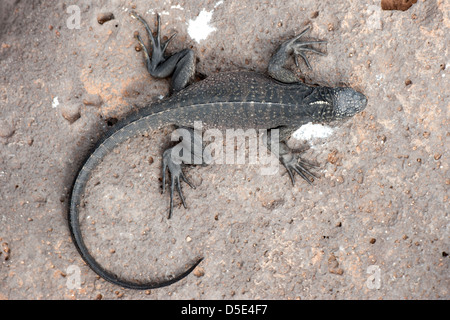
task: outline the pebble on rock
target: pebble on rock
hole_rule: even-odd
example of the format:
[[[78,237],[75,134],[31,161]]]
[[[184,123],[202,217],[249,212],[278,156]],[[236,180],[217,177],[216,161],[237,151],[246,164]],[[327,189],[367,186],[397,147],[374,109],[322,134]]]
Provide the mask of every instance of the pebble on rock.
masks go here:
[[[81,117],[79,105],[75,104],[66,104],[61,107],[61,113],[64,118],[71,124],[73,123]]]
[[[15,131],[15,129],[11,122],[8,122],[10,121],[0,119],[0,137],[4,138],[8,138],[14,135]]]

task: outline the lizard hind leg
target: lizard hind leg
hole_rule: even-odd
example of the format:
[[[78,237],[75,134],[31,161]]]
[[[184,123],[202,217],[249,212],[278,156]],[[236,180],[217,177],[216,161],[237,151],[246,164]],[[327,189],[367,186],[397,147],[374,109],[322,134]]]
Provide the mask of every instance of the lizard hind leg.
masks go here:
[[[191,188],[195,189],[195,186],[189,181],[185,175],[182,170],[182,164],[178,157],[174,152],[174,148],[170,148],[165,151],[163,155],[162,178],[162,193],[165,193],[166,175],[167,170],[170,174],[170,183],[169,181],[170,189],[170,205],[168,219],[170,219],[172,215],[173,211],[173,207],[174,189],[176,185],[177,191],[184,207],[187,207],[181,188],[181,180],[187,183]]]
[[[186,127],[178,127],[172,135],[172,139],[174,137],[174,133],[182,140],[174,146],[165,150],[163,154],[162,177],[162,191],[164,194],[166,187],[166,175],[168,171],[170,175],[169,187],[170,189],[170,206],[168,219],[171,218],[173,211],[173,202],[175,187],[183,205],[186,209],[187,206],[181,188],[181,181],[186,182],[191,188],[195,189],[195,187],[187,178],[183,172],[183,166],[186,164],[194,165],[199,164],[203,165],[209,163],[210,157],[207,151],[205,152],[201,135],[192,128]]]
[[[195,57],[193,51],[189,49],[184,49],[171,55],[166,55],[166,50],[169,43],[176,36],[176,32],[165,41],[161,43],[161,19],[159,13],[157,16],[157,29],[156,36],[154,36],[152,30],[144,19],[134,11],[130,11],[130,15],[135,19],[136,19],[143,24],[145,28],[151,44],[147,47],[138,33],[136,31],[135,36],[143,49],[148,72],[155,78],[164,78],[172,76],[172,84],[171,91],[178,91],[186,87],[192,78],[195,72]],[[152,50],[148,50],[150,46]]]

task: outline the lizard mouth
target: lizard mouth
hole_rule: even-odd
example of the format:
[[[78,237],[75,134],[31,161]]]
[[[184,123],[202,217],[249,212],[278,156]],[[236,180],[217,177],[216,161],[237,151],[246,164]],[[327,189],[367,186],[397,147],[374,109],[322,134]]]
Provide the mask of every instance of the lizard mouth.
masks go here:
[[[343,87],[345,88],[334,88],[332,92],[335,118],[344,118],[353,116],[358,113],[365,109],[368,101],[365,95],[351,88]]]

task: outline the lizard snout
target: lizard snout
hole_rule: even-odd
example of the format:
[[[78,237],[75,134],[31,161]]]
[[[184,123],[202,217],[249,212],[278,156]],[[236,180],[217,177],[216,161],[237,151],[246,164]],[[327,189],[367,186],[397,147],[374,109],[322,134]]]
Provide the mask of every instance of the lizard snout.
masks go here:
[[[345,87],[343,88],[333,88],[334,112],[336,118],[344,118],[353,116],[366,108],[368,101],[367,97],[363,94],[351,88]]]

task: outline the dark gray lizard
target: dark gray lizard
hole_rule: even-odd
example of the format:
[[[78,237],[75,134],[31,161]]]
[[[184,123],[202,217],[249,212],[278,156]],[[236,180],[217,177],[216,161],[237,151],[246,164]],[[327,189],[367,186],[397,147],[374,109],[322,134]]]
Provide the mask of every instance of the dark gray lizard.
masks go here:
[[[145,290],[166,286],[176,282],[187,276],[203,259],[198,259],[188,270],[173,278],[162,282],[151,281],[144,283],[125,280],[105,269],[92,257],[83,240],[79,220],[79,208],[82,196],[91,173],[108,153],[121,143],[140,134],[170,125],[174,125],[192,130],[195,121],[200,121],[207,127],[268,129],[267,146],[285,167],[293,183],[295,172],[310,184],[314,174],[308,170],[313,164],[299,158],[297,153],[287,147],[286,141],[295,129],[309,122],[321,123],[351,117],[365,108],[368,101],[364,95],[348,87],[333,88],[307,85],[299,81],[293,72],[283,67],[292,55],[298,67],[297,56],[301,57],[310,68],[305,52],[322,53],[309,45],[326,41],[301,41],[300,39],[309,29],[304,30],[301,34],[281,44],[270,60],[268,68],[268,75],[252,72],[230,72],[217,74],[188,86],[194,75],[195,69],[195,60],[193,50],[185,49],[168,56],[164,53],[174,34],[166,42],[161,42],[160,21],[159,14],[156,36],[142,17],[133,12],[132,16],[143,24],[150,39],[151,52],[137,32],[135,35],[142,47],[148,71],[154,78],[163,78],[171,76],[171,96],[161,101],[143,108],[116,124],[97,145],[96,149],[91,153],[78,173],[72,189],[69,216],[69,227],[74,243],[85,262],[99,275],[108,281],[126,288]],[[163,193],[166,185],[166,171],[170,172],[170,200],[169,219],[172,215],[174,190],[176,187],[184,207],[186,204],[180,186],[182,181],[193,187],[182,171],[185,162],[180,162],[173,148],[168,148],[163,154]],[[279,130],[279,140],[276,148],[272,145],[271,134],[275,129]],[[195,138],[183,139],[180,143],[187,147],[198,143]],[[192,158],[203,156],[197,152],[191,151]]]

